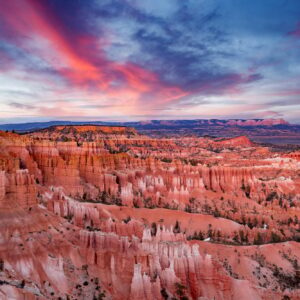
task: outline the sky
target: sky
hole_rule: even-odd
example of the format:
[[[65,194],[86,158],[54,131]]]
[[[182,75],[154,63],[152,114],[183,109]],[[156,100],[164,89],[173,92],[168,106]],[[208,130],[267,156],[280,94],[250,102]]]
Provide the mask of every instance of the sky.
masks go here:
[[[283,118],[293,123],[300,123],[300,0],[294,0],[88,0],[0,0],[0,123],[57,120],[83,120],[124,121],[155,119],[244,118]]]

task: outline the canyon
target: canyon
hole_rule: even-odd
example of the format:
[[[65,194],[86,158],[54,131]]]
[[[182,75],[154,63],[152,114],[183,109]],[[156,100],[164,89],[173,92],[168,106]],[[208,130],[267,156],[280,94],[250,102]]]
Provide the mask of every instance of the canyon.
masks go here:
[[[245,135],[230,137],[197,136],[179,132],[168,137],[125,126],[71,125],[60,124],[20,134],[0,130],[0,299],[162,299],[241,300],[300,299],[300,227],[300,155],[298,150],[279,151],[264,144],[260,144]],[[273,123],[245,123],[232,120],[230,125],[245,127],[248,131],[250,126],[290,126],[283,120]]]

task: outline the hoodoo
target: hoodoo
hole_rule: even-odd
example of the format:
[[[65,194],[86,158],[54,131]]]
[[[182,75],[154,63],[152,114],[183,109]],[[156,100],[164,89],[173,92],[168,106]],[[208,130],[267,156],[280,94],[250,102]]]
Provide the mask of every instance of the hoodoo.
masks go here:
[[[300,256],[299,241],[299,163],[296,153],[276,153],[253,143],[245,136],[228,139],[196,138],[176,138],[159,140],[138,134],[135,130],[123,127],[73,126],[59,126],[23,135],[2,132],[0,136],[0,213],[1,217],[0,278],[1,282],[0,293],[3,299],[32,299],[37,296],[44,300],[68,297],[79,299],[170,299],[250,299],[278,299],[286,295],[291,299],[298,299],[299,287],[297,262]]]

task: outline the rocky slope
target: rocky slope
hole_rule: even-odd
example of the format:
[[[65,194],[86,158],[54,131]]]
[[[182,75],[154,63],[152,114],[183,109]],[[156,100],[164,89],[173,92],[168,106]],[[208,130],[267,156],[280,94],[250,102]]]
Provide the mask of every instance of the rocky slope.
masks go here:
[[[0,227],[0,299],[11,299],[296,299],[300,299],[299,240],[300,194],[299,153],[277,153],[254,143],[244,136],[230,139],[184,138],[156,139],[140,135],[133,129],[121,127],[85,126],[58,126],[21,136],[16,134],[0,132],[0,213],[2,221]]]

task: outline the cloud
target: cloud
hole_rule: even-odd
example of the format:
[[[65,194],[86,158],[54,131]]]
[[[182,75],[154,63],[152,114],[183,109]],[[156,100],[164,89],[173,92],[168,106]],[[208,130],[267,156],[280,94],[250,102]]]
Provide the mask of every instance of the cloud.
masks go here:
[[[299,79],[300,73],[297,40],[290,37],[298,37],[300,4],[289,1],[274,0],[270,10],[270,4],[260,0],[248,1],[223,1],[219,0],[205,1],[155,0],[135,1],[93,0],[89,1],[57,0],[48,1],[28,0],[21,1],[11,0],[2,2],[0,13],[0,76],[21,89],[18,95],[0,93],[0,101],[6,103],[13,98],[11,108],[17,108],[27,113],[32,109],[37,114],[48,116],[57,114],[90,116],[93,109],[113,115],[135,115],[149,115],[154,111],[164,111],[169,112],[202,107],[210,107],[211,111],[223,105],[235,112],[235,99],[246,104],[265,104],[273,111],[271,103],[299,95],[299,90],[288,82]],[[36,103],[41,99],[45,101],[41,104]],[[23,90],[29,93],[21,95]],[[212,101],[212,96],[218,100]]]
[[[16,102],[11,102],[9,103],[8,104],[8,105],[14,108],[20,109],[31,110],[35,108],[35,106],[27,104],[20,103]]]
[[[257,112],[255,115],[256,118],[280,118],[284,115],[283,114],[275,111],[260,111],[262,112]]]
[[[300,105],[300,101],[299,98],[294,98],[296,99],[285,99],[277,100],[265,103],[268,105],[271,106],[291,106]]]
[[[79,108],[88,109],[97,109],[106,108],[119,107],[121,106],[115,105],[104,105],[106,104],[100,105],[102,104],[89,105],[83,104],[85,105],[79,105]]]
[[[300,38],[300,23],[299,21],[296,27],[293,31],[288,32],[288,35],[298,38]]]
[[[137,45],[128,56],[140,65],[150,68],[154,72],[165,82],[178,86],[189,94],[197,93],[210,94],[216,94],[221,93],[234,85],[238,86],[250,82],[250,78],[258,80],[264,76],[256,74],[248,74],[249,80],[241,80],[243,73],[237,73],[229,67],[219,63],[219,59],[236,59],[235,53],[225,47],[228,42],[228,38],[225,32],[215,25],[221,14],[216,7],[206,8],[202,5],[194,6],[190,1],[188,6],[183,2],[174,2],[176,9],[172,9],[170,13],[164,12],[164,17],[149,9],[141,10],[142,5],[137,8],[125,2],[118,3],[116,8],[114,1],[99,8],[98,13],[100,17],[105,19],[104,22],[110,21],[111,27],[119,32],[108,51],[115,53],[113,58],[118,59],[118,54],[120,50],[119,36],[125,37],[125,43],[126,47],[129,41]],[[131,18],[126,31],[121,25],[125,17]],[[124,59],[123,55],[119,58]]]
[[[46,3],[42,3],[37,1],[27,1],[23,3],[24,9],[17,9],[18,5],[17,1],[13,0],[6,3],[2,10],[2,15],[7,22],[15,30],[15,34],[19,35],[18,38],[23,35],[28,34],[44,39],[49,45],[52,50],[56,52],[58,59],[64,65],[61,68],[58,63],[54,62],[52,54],[46,51],[39,53],[48,64],[62,77],[68,81],[71,86],[79,86],[84,89],[88,89],[97,90],[111,97],[128,96],[128,101],[140,99],[143,94],[150,93],[166,101],[175,99],[187,93],[174,85],[170,85],[160,80],[156,74],[134,63],[130,62],[120,63],[108,60],[103,52],[98,40],[95,35],[85,35],[87,32],[80,32],[77,36],[73,33],[69,36],[69,29],[62,21],[57,19],[51,8],[46,7]],[[17,16],[13,19],[9,17],[13,11],[17,12]],[[27,18],[30,18],[30,22],[26,23]]]

